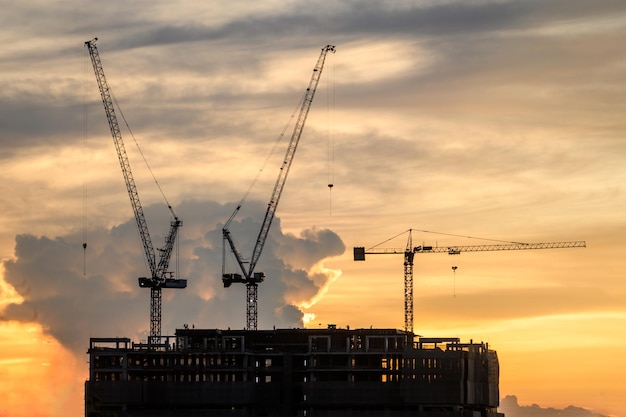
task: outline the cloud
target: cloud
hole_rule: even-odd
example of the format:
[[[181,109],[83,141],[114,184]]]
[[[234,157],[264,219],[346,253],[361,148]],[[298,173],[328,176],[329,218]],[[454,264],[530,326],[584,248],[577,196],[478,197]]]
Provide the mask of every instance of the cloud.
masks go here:
[[[536,404],[528,406],[519,406],[517,397],[513,395],[508,395],[501,400],[499,411],[503,412],[506,417],[605,417],[604,415],[582,408],[574,406],[569,406],[563,409],[558,409],[550,407],[544,408]]]
[[[28,32],[21,26],[15,29],[17,46],[1,53],[5,83],[0,99],[4,146],[31,146],[34,138],[55,138],[55,144],[81,136],[84,81],[82,42],[96,36],[100,37],[105,67],[111,85],[126,109],[132,110],[131,122],[138,132],[164,136],[178,136],[176,140],[195,141],[209,133],[226,132],[238,125],[247,140],[261,119],[236,115],[238,122],[231,121],[227,114],[250,103],[272,106],[285,90],[292,92],[305,87],[306,73],[300,84],[286,83],[283,69],[303,59],[303,51],[314,50],[332,41],[343,54],[356,44],[369,53],[369,60],[353,62],[359,77],[383,74],[392,63],[412,62],[417,68],[425,55],[434,55],[439,58],[428,73],[407,71],[402,75],[357,83],[337,77],[338,82],[350,84],[350,91],[360,91],[361,97],[354,97],[355,105],[397,108],[410,101],[421,113],[441,112],[441,104],[449,110],[471,107],[484,115],[485,104],[477,103],[476,93],[497,100],[503,96],[485,88],[485,83],[500,80],[505,69],[509,79],[519,75],[537,80],[549,77],[576,85],[579,81],[570,77],[580,67],[596,67],[595,63],[610,56],[604,48],[622,38],[598,37],[598,41],[579,44],[576,55],[567,54],[574,65],[563,66],[569,42],[561,43],[547,36],[539,43],[533,31],[561,21],[570,23],[582,18],[604,19],[624,11],[624,6],[615,1],[587,2],[582,1],[564,2],[448,2],[441,4],[398,2],[393,4],[353,2],[326,2],[306,7],[292,2],[277,13],[272,2],[264,2],[252,10],[240,5],[218,19],[209,6],[185,13],[179,24],[172,24],[171,16],[182,13],[177,5],[156,5],[150,8],[124,4],[125,13],[120,14],[117,7],[99,8],[97,18],[88,8],[72,7],[57,13],[42,13],[40,5],[16,5],[11,8],[13,14],[29,16]],[[48,41],[50,28],[65,28],[66,12],[71,12],[72,22],[81,22],[68,33],[57,34],[60,40]],[[96,106],[100,105],[92,74],[87,73],[91,92],[87,99]],[[274,72],[280,72],[284,85],[268,82]],[[18,17],[4,21],[7,28],[13,27]],[[315,58],[307,54],[307,71]],[[515,95],[529,91],[520,86]],[[381,65],[373,67],[372,59]]]
[[[0,31],[5,41],[0,52],[0,137],[4,179],[0,186],[5,220],[0,227],[0,256],[11,257],[15,235],[17,257],[9,274],[26,298],[23,305],[14,304],[3,314],[41,322],[82,353],[85,346],[84,328],[97,328],[95,336],[122,335],[145,337],[148,325],[148,294],[136,287],[136,277],[146,273],[102,107],[83,42],[97,36],[107,78],[168,198],[185,202],[181,235],[179,277],[190,279],[187,291],[164,291],[164,327],[168,332],[184,323],[205,327],[243,326],[245,316],[244,285],[221,288],[221,224],[231,212],[225,203],[240,198],[241,184],[251,178],[308,82],[319,48],[330,42],[338,47],[321,80],[334,82],[334,187],[332,193],[332,226],[350,246],[374,243],[411,227],[511,240],[541,241],[587,239],[590,247],[579,254],[505,264],[510,258],[495,256],[479,267],[494,279],[492,289],[471,299],[463,292],[477,283],[465,275],[469,265],[459,265],[455,299],[449,262],[441,267],[447,274],[445,300],[428,281],[424,261],[416,272],[416,300],[433,320],[465,310],[479,330],[483,323],[478,306],[487,303],[507,321],[538,314],[557,315],[620,308],[615,302],[622,290],[623,238],[614,236],[624,226],[623,53],[625,2],[618,0],[494,0],[394,0],[230,1],[227,8],[208,2],[183,5],[173,2],[132,3],[113,0],[94,8],[93,2],[35,0],[24,2],[1,1]],[[280,209],[284,231],[273,230],[259,269],[269,277],[260,288],[260,327],[299,323],[301,301],[321,292],[330,276],[314,262],[337,243],[323,232],[328,213],[324,88],[319,88]],[[388,283],[402,284],[400,262],[376,278],[370,267],[356,269],[359,286],[340,279],[315,307],[320,322],[402,325],[401,288],[393,289]],[[235,239],[245,254],[249,254],[255,222],[263,207],[237,219]],[[81,223],[83,209],[95,223],[88,227],[87,275],[83,275]],[[373,323],[348,305],[361,293],[356,305],[379,305]],[[590,334],[612,334],[602,317],[581,326]],[[139,190],[144,190],[138,157],[124,132]],[[514,299],[516,289],[507,285],[513,277],[530,284],[518,286],[530,314]],[[168,224],[149,221],[156,248]],[[347,255],[338,262],[347,273],[352,267]],[[141,194],[147,207],[160,196]],[[82,154],[85,126],[87,131],[86,159]],[[616,388],[604,378],[597,386]],[[309,230],[315,237],[300,236],[300,230]],[[87,201],[80,194],[84,181]],[[548,290],[535,283],[550,282]],[[455,302],[456,310],[441,307]],[[265,202],[265,194],[251,196]],[[517,270],[501,277],[502,270]]]
[[[88,247],[83,262],[82,236],[77,233],[52,238],[27,234],[16,236],[15,258],[5,261],[5,278],[25,300],[20,304],[10,304],[3,313],[3,319],[41,323],[46,331],[74,352],[83,353],[90,336],[108,337],[119,336],[146,339],[149,326],[148,292],[138,288],[137,277],[146,276],[147,270],[133,219],[112,228],[86,231]],[[177,248],[178,268],[173,258],[169,268],[179,272],[178,277],[188,279],[187,290],[163,290],[163,334],[173,334],[173,330],[187,324],[208,328],[245,327],[245,287],[237,284],[225,290],[221,281],[221,262],[222,256],[221,219],[225,219],[232,206],[209,202],[189,201],[176,208],[184,223]],[[297,237],[280,231],[280,221],[276,218],[256,270],[266,273],[266,280],[259,288],[259,328],[278,327],[302,327],[303,312],[296,305],[315,296],[331,277],[311,270],[312,266],[328,258],[342,254],[345,248],[338,235],[327,229],[310,228]],[[231,233],[242,242],[242,253],[247,256],[245,250],[256,238],[263,212],[263,203],[249,202],[251,215],[231,223]],[[146,217],[152,220],[164,212],[151,205],[145,209]],[[158,234],[152,234],[154,247],[162,247]]]
[[[157,175],[161,180],[188,175],[185,181],[213,181],[228,191],[230,176],[222,161],[239,158],[238,170],[257,165],[251,158],[265,152],[297,98],[306,85],[318,48],[330,40],[338,45],[336,77],[340,128],[337,133],[337,182],[360,192],[363,208],[386,197],[397,201],[396,206],[410,207],[413,197],[444,203],[457,198],[461,207],[479,199],[485,207],[501,205],[502,196],[517,194],[525,207],[536,205],[537,200],[523,201],[534,190],[546,190],[536,199],[590,200],[582,193],[603,183],[619,166],[619,143],[610,136],[623,129],[613,102],[620,102],[620,91],[610,85],[623,85],[618,54],[611,53],[622,34],[613,30],[592,34],[571,53],[572,38],[538,33],[558,22],[573,24],[580,19],[606,19],[622,11],[621,2],[603,1],[588,5],[583,2],[482,2],[433,4],[429,2],[367,3],[357,1],[302,8],[291,3],[277,14],[267,2],[253,12],[235,13],[202,23],[211,11],[201,7],[176,26],[163,16],[179,13],[164,5],[119,16],[114,6],[101,11],[104,21],[116,19],[114,29],[82,36],[77,28],[70,45],[67,38],[55,45],[34,43],[2,56],[5,62],[17,62],[25,53],[34,66],[11,65],[5,69],[6,87],[0,94],[0,121],[3,127],[3,150],[20,150],[31,158],[35,144],[39,155],[56,155],[60,146],[82,149],[83,59],[82,42],[97,34],[107,76],[129,120],[152,164],[163,167]],[[89,124],[91,138],[101,135],[106,146],[110,141],[93,74],[87,69]],[[322,106],[320,95],[305,130],[304,148],[324,128],[314,122],[315,108]],[[578,185],[576,195],[550,183],[565,178]],[[585,152],[571,151],[572,140],[594,140]],[[185,168],[166,172],[174,163],[169,150],[179,156],[176,161],[192,161]],[[297,158],[308,177],[310,165],[325,158]],[[277,27],[294,36],[279,37],[273,32]],[[201,178],[200,170],[211,173],[212,179]],[[307,36],[317,28],[326,35]],[[603,175],[599,180],[586,181],[590,175]],[[594,79],[609,80],[611,84],[595,84]],[[486,185],[478,190],[475,175]],[[417,188],[416,179],[428,176]],[[434,208],[422,205],[419,210],[430,211]],[[458,193],[450,193],[452,180]]]

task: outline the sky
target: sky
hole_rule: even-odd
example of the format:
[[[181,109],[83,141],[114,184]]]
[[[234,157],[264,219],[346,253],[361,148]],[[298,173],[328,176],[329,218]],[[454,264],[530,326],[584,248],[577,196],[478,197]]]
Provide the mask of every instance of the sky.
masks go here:
[[[163,334],[169,334],[186,324],[201,328],[245,327],[245,287],[222,288],[222,226],[245,195],[243,207],[230,228],[243,256],[250,256],[290,134],[281,136],[307,86],[322,47],[335,44],[337,53],[329,55],[258,269],[268,277],[259,288],[259,328],[319,326],[404,328],[402,255],[369,255],[364,263],[352,261],[354,246],[405,248],[410,228],[414,245],[478,245],[488,243],[586,241],[586,248],[416,255],[414,271],[414,330],[417,335],[487,342],[499,354],[501,407],[510,416],[626,416],[623,347],[626,343],[625,219],[626,91],[626,2],[614,0],[551,0],[237,1],[123,1],[32,0],[25,2],[0,1],[0,158],[4,175],[0,185],[0,417],[83,415],[83,387],[88,375],[87,350],[90,337],[128,337],[141,342],[149,334],[149,294],[136,285],[148,269],[84,42],[96,38],[104,70],[124,120],[122,132],[154,245],[161,248],[170,223],[169,203],[183,223],[171,265],[177,277],[188,279],[188,289],[163,292]]]

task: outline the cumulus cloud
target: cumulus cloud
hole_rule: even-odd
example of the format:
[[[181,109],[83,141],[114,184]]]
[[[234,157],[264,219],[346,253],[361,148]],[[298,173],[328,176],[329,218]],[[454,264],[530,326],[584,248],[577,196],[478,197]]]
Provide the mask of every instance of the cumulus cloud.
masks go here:
[[[504,413],[506,417],[607,417],[605,416],[586,409],[574,406],[569,406],[563,409],[558,409],[550,407],[544,408],[536,404],[528,406],[520,406],[517,397],[513,395],[509,395],[501,400],[499,410]]]
[[[108,337],[119,336],[146,339],[149,329],[149,293],[137,287],[137,277],[146,276],[147,269],[135,225],[133,219],[112,228],[87,231],[88,244],[83,261],[82,234],[76,233],[52,238],[27,234],[16,236],[15,257],[4,264],[6,281],[15,287],[24,300],[21,304],[10,304],[3,313],[4,320],[35,321],[41,323],[49,333],[75,352],[83,352],[90,337]],[[187,324],[206,328],[245,327],[245,286],[236,284],[225,290],[221,280],[222,243],[221,220],[226,218],[232,205],[196,201],[184,203],[177,210],[184,222],[175,256],[180,261],[171,260],[170,269],[177,270],[179,277],[188,279],[187,290],[163,290],[163,335],[172,334],[174,329]],[[283,233],[276,218],[256,270],[265,272],[266,280],[259,288],[259,327],[302,327],[303,314],[297,305],[315,296],[330,277],[310,268],[327,258],[340,255],[345,249],[341,239],[332,231],[313,227],[296,236]],[[245,248],[257,237],[264,204],[252,202],[251,216],[232,222],[231,231],[242,243],[242,253],[246,256]],[[159,210],[152,206],[145,209],[147,218],[154,218]],[[152,238],[155,248],[163,246],[159,234],[154,234]]]

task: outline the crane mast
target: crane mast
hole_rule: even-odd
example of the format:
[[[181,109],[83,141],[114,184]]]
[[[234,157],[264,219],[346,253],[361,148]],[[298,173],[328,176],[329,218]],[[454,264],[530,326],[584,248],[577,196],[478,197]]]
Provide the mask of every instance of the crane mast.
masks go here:
[[[321,76],[325,61],[328,52],[335,52],[335,45],[326,45],[321,51],[305,94],[291,137],[286,153],[280,168],[279,174],[272,193],[247,269],[233,241],[228,227],[241,207],[240,203],[223,228],[223,240],[227,242],[243,274],[225,273],[223,263],[223,270],[222,279],[225,287],[229,287],[234,282],[246,283],[247,291],[246,298],[247,302],[246,321],[246,330],[257,330],[258,322],[258,312],[257,308],[258,300],[258,284],[264,280],[265,275],[261,272],[253,272],[264,247],[291,166],[294,158],[301,135]],[[225,251],[222,255],[225,259]]]
[[[150,343],[155,344],[160,343],[161,331],[161,322],[162,288],[186,288],[187,280],[173,279],[173,274],[167,271],[178,230],[182,225],[182,221],[175,214],[169,203],[168,206],[173,218],[170,224],[170,229],[163,248],[159,249],[159,260],[157,264],[155,252],[149,232],[148,227],[135,182],[115,111],[111,94],[104,72],[96,44],[97,38],[84,42],[88,49],[108,122],[123,175],[146,258],[151,274],[150,278],[142,277],[138,279],[139,287],[144,288],[150,288],[151,292],[150,303]]]
[[[586,241],[553,242],[535,243],[518,243],[462,246],[463,245],[435,246],[412,246],[412,229],[408,229],[407,248],[377,248],[375,247],[367,249],[363,247],[353,247],[353,253],[354,261],[365,261],[365,255],[382,254],[404,254],[404,331],[413,333],[414,328],[413,317],[414,319],[413,288],[413,262],[415,254],[436,253],[446,253],[449,255],[458,255],[464,252],[495,251],[530,250],[586,247]]]
[[[406,331],[413,331],[413,317],[414,313],[413,308],[414,304],[413,299],[413,267],[414,253],[412,250],[412,232],[410,229],[409,232],[406,247],[404,251],[404,261],[403,265],[404,269],[404,300],[405,322],[404,326]]]

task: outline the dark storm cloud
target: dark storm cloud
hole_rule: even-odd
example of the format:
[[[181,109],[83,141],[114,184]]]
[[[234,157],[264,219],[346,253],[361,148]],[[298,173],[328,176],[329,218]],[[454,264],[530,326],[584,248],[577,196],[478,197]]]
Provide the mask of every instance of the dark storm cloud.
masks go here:
[[[5,278],[24,299],[24,303],[9,305],[2,316],[4,320],[38,321],[52,335],[73,351],[82,353],[90,336],[122,336],[145,339],[149,321],[148,292],[138,289],[136,277],[147,275],[134,221],[129,221],[110,230],[91,230],[87,232],[88,245],[84,264],[80,236],[76,234],[53,238],[22,235],[16,237],[15,259],[5,262]],[[221,222],[233,207],[207,202],[188,202],[177,208],[185,223],[180,235],[180,245],[176,250],[180,258],[179,277],[188,279],[188,289],[163,292],[163,334],[187,324],[199,327],[245,327],[245,286],[236,284],[226,290],[221,283],[221,261],[222,255]],[[308,249],[299,255],[291,254],[296,264],[309,265],[325,258],[340,255],[345,249],[337,234],[325,229],[305,230],[299,238],[280,232],[280,221],[275,221],[257,269],[268,276],[259,289],[259,328],[302,326],[302,312],[292,303],[314,296],[325,282],[317,273],[309,277],[305,270],[287,265],[277,256],[277,248],[287,245]],[[260,224],[248,217],[232,222],[231,232],[243,242],[242,247],[255,239]],[[152,237],[155,247],[162,247],[161,230],[155,228]],[[255,218],[261,218],[264,205],[251,202]],[[149,206],[146,211],[147,218],[154,218],[162,211]],[[170,267],[175,270],[173,258]],[[301,254],[305,260],[298,261]]]

